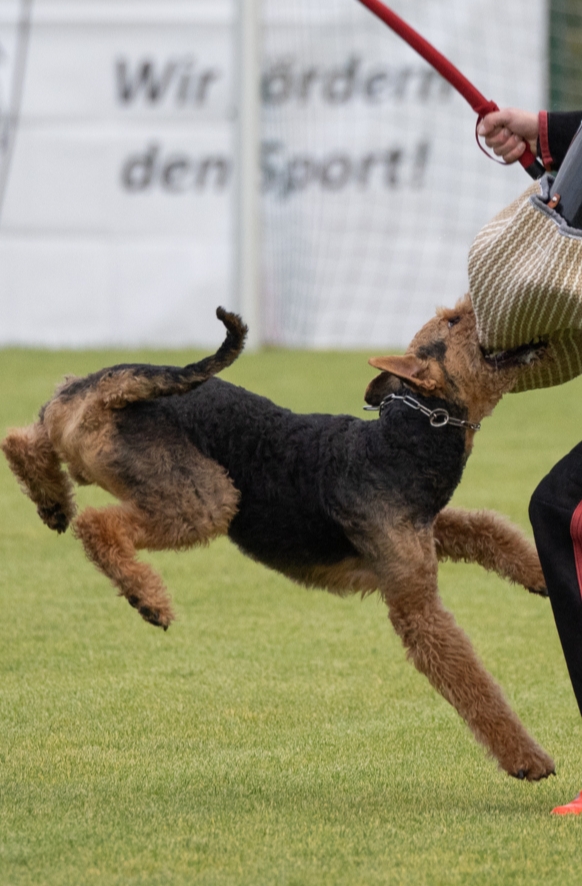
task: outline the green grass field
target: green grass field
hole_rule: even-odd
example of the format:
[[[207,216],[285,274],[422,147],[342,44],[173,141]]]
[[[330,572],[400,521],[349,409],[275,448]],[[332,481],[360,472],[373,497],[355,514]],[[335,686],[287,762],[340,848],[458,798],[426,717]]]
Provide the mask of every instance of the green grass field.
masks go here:
[[[528,727],[555,758],[559,776],[534,786],[508,778],[484,755],[455,713],[410,666],[377,598],[343,600],[298,587],[244,558],[224,539],[200,551],[149,555],[167,581],[180,617],[166,634],[145,624],[86,560],[78,542],[48,532],[2,462],[0,466],[0,636],[0,885],[5,886],[105,886],[219,884],[226,886],[372,886],[376,884],[496,884],[577,884],[582,819],[551,817],[550,808],[572,798],[582,787],[582,730],[547,602],[470,566],[442,566],[441,592]],[[508,397],[485,423],[455,501],[463,506],[497,508],[527,528],[528,497],[545,471],[582,437],[581,381],[559,389]],[[362,354],[268,352],[243,357],[224,376],[298,410],[360,413],[363,391],[373,373]],[[29,422],[64,373],[81,374],[125,358],[187,363],[192,353],[118,354],[7,350],[0,352],[0,429]],[[107,500],[97,489],[79,493],[80,504]]]

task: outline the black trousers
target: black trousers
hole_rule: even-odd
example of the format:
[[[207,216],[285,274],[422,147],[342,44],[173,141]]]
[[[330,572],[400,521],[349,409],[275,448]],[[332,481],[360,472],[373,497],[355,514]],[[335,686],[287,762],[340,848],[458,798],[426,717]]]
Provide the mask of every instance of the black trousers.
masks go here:
[[[580,443],[552,469],[537,487],[531,499],[529,513],[559,636],[575,695],[582,715],[582,443]]]

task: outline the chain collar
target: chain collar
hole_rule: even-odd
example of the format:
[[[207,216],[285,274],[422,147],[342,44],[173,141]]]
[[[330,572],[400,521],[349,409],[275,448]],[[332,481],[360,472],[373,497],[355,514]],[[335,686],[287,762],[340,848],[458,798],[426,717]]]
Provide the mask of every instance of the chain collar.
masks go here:
[[[396,400],[400,400],[412,409],[417,410],[428,417],[431,427],[440,428],[450,425],[456,427],[468,428],[475,431],[480,430],[480,423],[474,423],[452,417],[447,410],[443,408],[439,408],[432,410],[425,406],[410,395],[399,395],[395,393],[391,393],[384,398],[379,406],[365,406],[364,409],[368,411],[374,411],[378,410],[380,417],[386,407]]]

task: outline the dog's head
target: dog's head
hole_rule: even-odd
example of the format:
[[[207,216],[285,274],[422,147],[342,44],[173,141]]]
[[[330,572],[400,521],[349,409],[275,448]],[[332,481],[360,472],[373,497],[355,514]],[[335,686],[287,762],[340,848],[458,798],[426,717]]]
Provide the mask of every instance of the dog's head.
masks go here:
[[[405,354],[400,356],[373,357],[368,361],[372,366],[383,371],[368,386],[365,396],[366,403],[377,407],[387,395],[405,387],[419,394],[441,398],[464,408],[469,421],[477,423],[485,416],[490,414],[501,397],[516,385],[520,371],[542,357],[544,345],[529,345],[491,356],[485,354],[479,344],[474,314],[469,297],[465,296],[453,309],[439,309],[435,317],[428,321],[414,337]]]

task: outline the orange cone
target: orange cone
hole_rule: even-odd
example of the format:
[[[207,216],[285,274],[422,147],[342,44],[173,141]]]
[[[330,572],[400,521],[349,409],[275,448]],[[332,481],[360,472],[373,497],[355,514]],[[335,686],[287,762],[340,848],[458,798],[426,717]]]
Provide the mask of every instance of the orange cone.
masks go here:
[[[566,815],[570,814],[577,815],[582,814],[582,790],[575,799],[566,805],[556,807],[552,810],[552,814],[561,815]]]

